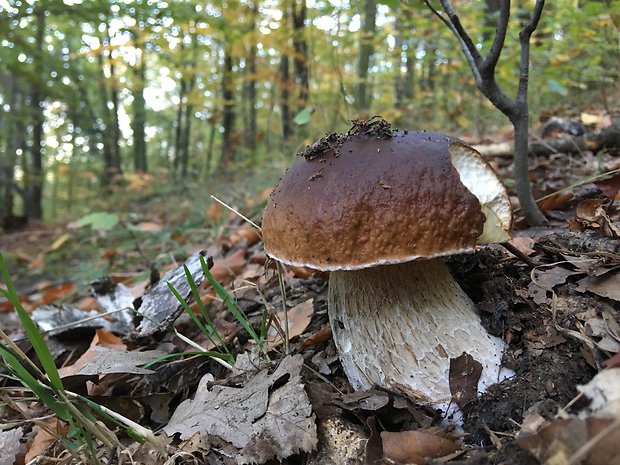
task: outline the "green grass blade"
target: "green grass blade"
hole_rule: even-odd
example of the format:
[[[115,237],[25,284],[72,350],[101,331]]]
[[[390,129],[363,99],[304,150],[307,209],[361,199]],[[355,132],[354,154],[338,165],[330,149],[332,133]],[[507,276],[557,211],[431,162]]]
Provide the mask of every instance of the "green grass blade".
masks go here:
[[[29,315],[21,304],[19,297],[14,287],[3,256],[0,252],[0,272],[7,288],[7,291],[1,290],[0,291],[14,306],[15,310],[34,349],[43,367],[45,373],[48,377],[53,388],[60,391],[65,390],[59,374],[53,357],[43,337]]]
[[[225,351],[229,353],[228,349],[225,343],[217,330],[216,331],[215,325],[209,315],[201,299],[200,294],[198,290],[194,280],[188,268],[184,264],[184,271],[194,299],[201,312],[202,315],[206,322],[211,334],[208,335],[210,340],[214,345],[218,345],[210,338],[213,334],[220,344],[223,347]]]
[[[10,351],[4,345],[0,344],[0,353],[6,365],[11,368],[24,386],[30,389],[41,402],[42,402],[59,418],[65,421],[69,421],[71,417],[66,407],[55,398],[50,391],[37,380],[22,364],[20,360]]]
[[[254,340],[263,352],[264,352],[262,341],[250,325],[246,317],[237,306],[232,298],[221,284],[212,276],[204,259],[201,255],[200,260],[205,276],[216,293],[223,301],[230,312]]]
[[[191,351],[189,352],[182,352],[178,353],[168,354],[158,357],[144,365],[144,368],[149,368],[155,364],[168,359],[173,358],[184,356],[190,356],[195,355],[206,356],[223,360],[229,363],[234,363],[230,356],[216,352],[210,351]]]

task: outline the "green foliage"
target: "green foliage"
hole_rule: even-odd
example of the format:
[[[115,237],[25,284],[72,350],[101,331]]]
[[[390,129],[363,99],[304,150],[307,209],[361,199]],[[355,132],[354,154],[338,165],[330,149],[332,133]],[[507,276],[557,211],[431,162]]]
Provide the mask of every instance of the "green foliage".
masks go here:
[[[88,214],[77,221],[76,224],[77,227],[82,227],[89,226],[96,230],[106,231],[111,230],[116,227],[120,219],[118,214],[105,212],[94,212]]]
[[[107,0],[85,0],[73,8],[60,1],[30,2],[6,0],[6,9],[0,17],[0,73],[7,78],[0,80],[0,149],[19,187],[12,194],[16,213],[27,212],[33,162],[30,151],[32,124],[38,111],[29,104],[34,92],[39,92],[45,117],[43,157],[45,210],[48,218],[75,217],[96,209],[114,188],[122,188],[137,165],[130,157],[145,142],[148,169],[170,184],[180,181],[177,159],[184,146],[188,152],[188,167],[183,184],[220,170],[224,104],[233,104],[235,115],[232,138],[237,155],[229,168],[250,167],[288,157],[326,132],[346,130],[350,119],[357,117],[353,98],[358,81],[357,58],[361,39],[359,18],[364,2],[308,4],[307,19],[299,32],[292,29],[292,12],[261,1],[256,12],[251,5],[237,0],[164,2]],[[505,123],[488,103],[478,98],[475,83],[452,34],[419,2],[378,1],[378,23],[368,80],[372,91],[370,114],[381,114],[401,127],[449,132],[476,131],[481,137]],[[562,104],[612,107],[619,76],[617,37],[620,2],[558,0],[547,4],[532,44],[530,86],[537,96],[530,108],[537,113]],[[496,74],[501,87],[512,93],[516,84],[519,51],[517,31],[530,10],[514,6],[506,44]],[[489,2],[475,2],[458,8],[461,21],[483,52],[489,48],[496,15],[485,10]],[[287,140],[282,139],[283,92],[288,92],[294,134]],[[310,70],[310,96],[301,96],[295,70],[307,60]],[[36,48],[37,14],[45,13],[44,48]],[[223,59],[225,49],[232,59],[233,70],[223,83]],[[117,148],[122,174],[107,168]],[[223,85],[234,89],[232,102],[223,101]],[[248,101],[252,81],[257,102],[251,109]],[[289,78],[282,77],[283,57],[289,60]],[[250,52],[256,50],[256,69],[250,70]],[[301,38],[305,42],[308,58],[296,46]],[[135,139],[143,122],[144,141]],[[249,131],[255,117],[256,133]]]
[[[169,288],[190,318],[216,349],[217,351],[189,352],[164,356],[151,363],[152,364],[165,359],[185,355],[205,355],[215,359],[227,367],[231,369],[235,362],[234,356],[228,348],[209,315],[207,309],[203,303],[195,281],[188,268],[184,265],[184,271],[194,300],[204,321],[199,318],[174,286],[168,283]],[[267,346],[265,344],[267,328],[266,327],[267,315],[263,314],[260,335],[253,329],[245,315],[238,306],[234,299],[218,281],[211,274],[205,259],[201,255],[200,259],[201,267],[206,278],[218,297],[222,300],[225,306],[255,342],[263,356],[268,360]]]

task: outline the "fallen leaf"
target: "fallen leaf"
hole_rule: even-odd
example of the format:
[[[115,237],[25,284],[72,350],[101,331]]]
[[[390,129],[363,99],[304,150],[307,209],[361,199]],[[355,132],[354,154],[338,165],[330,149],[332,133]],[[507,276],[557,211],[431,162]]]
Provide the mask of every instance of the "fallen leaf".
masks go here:
[[[138,224],[132,226],[132,229],[143,232],[161,232],[163,228],[161,223],[143,221],[143,222],[136,223]]]
[[[521,433],[517,436],[516,443],[518,447],[529,452],[543,465],[568,465],[570,460],[579,449],[587,444],[614,421],[614,420],[591,417],[586,419],[573,418],[565,419],[555,419],[546,423],[533,434],[527,433]],[[620,428],[616,428],[599,437],[595,445],[581,460],[571,463],[586,465],[620,465]]]
[[[381,433],[383,445],[384,459],[391,460],[400,463],[413,463],[417,465],[423,465],[427,463],[427,459],[432,458],[440,458],[460,450],[454,439],[447,438],[442,436],[435,430],[418,430],[419,431],[385,432]]]
[[[620,301],[620,272],[616,272],[614,273],[610,273],[600,276],[588,276],[578,281],[576,290],[579,292],[584,292],[588,291],[596,294],[600,296],[615,300],[616,301]]]
[[[65,233],[59,237],[50,245],[46,251],[47,252],[51,252],[56,251],[62,247],[71,237],[70,235]]]
[[[313,299],[310,299],[287,310],[289,335],[290,340],[302,334],[309,324],[314,310]],[[284,311],[275,313],[275,321],[272,322],[267,331],[267,341],[272,348],[279,346],[284,342],[283,336],[285,317]]]
[[[325,324],[320,330],[312,334],[300,343],[300,349],[306,349],[315,346],[321,343],[329,340],[332,336],[331,325]]]
[[[233,277],[242,272],[245,262],[245,250],[239,249],[234,252],[221,259],[215,260],[213,266],[210,270],[213,277],[220,283],[227,278]]]
[[[512,245],[527,256],[531,255],[534,251],[533,246],[535,244],[535,240],[531,237],[527,236],[517,236],[519,237],[514,237],[508,242]]]
[[[536,303],[540,305],[549,303],[550,299],[547,295],[547,292],[552,290],[556,286],[565,283],[567,278],[575,272],[562,267],[557,266],[552,268],[542,269],[535,269],[532,274],[533,278],[532,282],[528,286],[528,292],[530,296]]]
[[[608,178],[596,181],[594,183],[602,192],[604,195],[610,199],[616,200],[620,200],[620,173],[616,173],[616,174]]]
[[[469,353],[464,353],[458,357],[450,359],[449,378],[449,385],[452,398],[457,405],[462,408],[471,402],[476,400],[478,395],[478,384],[483,368],[480,362],[476,361]]]
[[[155,371],[148,369],[140,367],[166,354],[165,352],[155,350],[139,351],[128,351],[114,347],[100,346],[91,346],[74,364],[60,368],[59,371],[61,378],[66,378],[70,376],[99,376],[109,374],[151,374]]]
[[[195,434],[202,433],[217,436],[236,447],[239,451],[236,457],[237,464],[254,463],[262,464],[273,458],[280,460],[303,451],[308,452],[317,446],[317,435],[314,415],[300,376],[303,359],[301,355],[285,357],[271,375],[266,369],[253,374],[243,387],[237,388],[216,385],[208,386],[214,377],[208,373],[200,382],[194,399],[182,402],[177,408],[164,431],[169,436],[179,433],[182,440],[188,439]]]
[[[261,238],[259,231],[253,226],[248,223],[244,223],[235,231],[227,237],[225,241],[229,247],[231,247],[241,243],[243,240],[248,247],[249,247],[259,242]]]
[[[0,464],[4,464],[8,465],[16,463],[16,457],[20,452],[21,445],[20,440],[23,435],[23,431],[21,427],[8,430],[0,430]]]

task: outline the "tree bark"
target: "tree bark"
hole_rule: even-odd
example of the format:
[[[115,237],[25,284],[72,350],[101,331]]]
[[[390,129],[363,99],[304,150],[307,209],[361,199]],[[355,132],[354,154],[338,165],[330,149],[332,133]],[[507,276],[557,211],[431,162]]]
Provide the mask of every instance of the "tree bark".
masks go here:
[[[295,82],[298,88],[298,94],[297,111],[303,110],[307,105],[309,97],[309,70],[308,47],[305,35],[305,23],[307,15],[307,11],[306,0],[291,0],[291,8],[293,24],[293,44],[295,52],[294,63]]]
[[[244,143],[245,149],[254,154],[256,152],[257,132],[257,41],[255,36],[256,32],[256,25],[258,14],[258,5],[255,1],[252,6],[250,18],[250,42],[247,55],[245,71],[246,75],[245,98],[246,102],[245,114]]]
[[[280,104],[282,128],[282,137],[285,141],[289,139],[293,133],[290,103],[290,89],[291,85],[290,81],[289,56],[285,46],[283,49],[279,66],[279,76],[281,92],[280,95]],[[284,27],[288,27],[288,23],[289,15],[288,8],[284,8],[281,21]]]
[[[146,61],[144,55],[146,52],[144,47],[139,47],[140,44],[136,44],[136,63],[134,69],[134,78],[133,101],[132,105],[133,113],[133,122],[132,120],[133,136],[134,168],[136,172],[141,172],[145,173],[148,171],[147,162],[147,151],[145,137],[146,111],[144,93],[146,69]]]
[[[235,119],[234,85],[233,72],[233,60],[231,46],[230,42],[224,45],[224,59],[222,77],[222,96],[223,100],[222,123],[223,129],[220,162],[220,167],[225,169],[229,167],[235,156],[235,148],[233,142],[233,135]]]
[[[374,52],[374,47],[373,43],[376,31],[376,13],[377,9],[376,0],[365,0],[362,29],[362,33],[360,41],[360,51],[358,65],[358,81],[356,97],[356,104],[357,110],[361,113],[368,109],[371,101],[368,76],[371,59]]]
[[[31,158],[30,183],[29,183],[27,208],[25,212],[28,218],[42,219],[43,211],[42,203],[44,176],[42,159],[43,155],[42,150],[43,128],[44,117],[41,105],[43,100],[42,81],[44,73],[43,68],[43,62],[44,43],[46,23],[46,13],[44,7],[40,7],[35,10],[36,23],[35,42],[36,53],[34,57],[34,66],[36,82],[33,85],[30,101],[30,106],[32,110],[32,121]]]

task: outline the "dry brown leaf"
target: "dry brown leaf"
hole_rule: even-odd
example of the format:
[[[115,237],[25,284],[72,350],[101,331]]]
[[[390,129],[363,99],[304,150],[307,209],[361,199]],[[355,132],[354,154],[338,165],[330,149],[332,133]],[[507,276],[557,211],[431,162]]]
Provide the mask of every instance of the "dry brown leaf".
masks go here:
[[[136,229],[143,232],[158,232],[162,231],[163,228],[161,223],[144,221],[136,224],[134,227]]]
[[[604,195],[610,199],[616,200],[620,200],[620,173],[616,173],[616,174],[608,178],[596,181],[594,183],[602,192]]]
[[[259,231],[253,226],[248,223],[244,223],[244,224],[231,234],[223,241],[230,247],[235,246],[245,240],[245,245],[249,247],[259,242],[261,238]]]
[[[463,353],[460,357],[450,359],[449,378],[449,385],[452,398],[457,405],[462,408],[469,403],[477,399],[478,387],[478,383],[483,369],[482,365],[469,354]]]
[[[539,305],[550,303],[550,298],[547,294],[547,292],[552,290],[555,286],[565,283],[567,278],[575,272],[562,267],[557,266],[552,268],[542,269],[535,269],[532,274],[533,280],[528,286],[528,292],[530,297]]]
[[[302,334],[310,323],[314,308],[312,298],[293,307],[287,311],[289,331],[289,339],[292,339]],[[281,311],[275,314],[275,321],[272,322],[267,332],[267,341],[271,347],[276,347],[280,345],[284,342],[283,336],[285,313]]]
[[[599,433],[611,424],[613,420],[591,417],[584,420],[576,418],[564,419],[556,419],[546,423],[534,434],[519,434],[515,442],[520,448],[528,451],[540,461],[541,465],[568,465],[571,459],[579,449],[587,444]],[[620,428],[616,428],[601,437],[593,448],[577,463],[584,465],[620,465]]]
[[[227,278],[233,277],[241,272],[245,264],[245,252],[243,249],[239,249],[223,258],[215,261],[213,266],[210,271],[212,275],[218,282],[222,282]],[[208,282],[206,280],[204,284],[208,286]]]
[[[521,252],[527,256],[531,255],[534,251],[533,246],[535,244],[535,240],[531,237],[527,236],[521,236],[517,237],[514,237],[508,242],[516,248]]]
[[[306,349],[317,345],[321,343],[329,340],[332,336],[331,325],[325,324],[320,330],[312,334],[302,342],[300,344],[300,349]]]
[[[27,463],[43,454],[48,447],[57,439],[46,430],[41,427],[36,434],[25,457],[25,462]],[[50,430],[55,431],[58,437],[65,438],[69,427],[60,423],[57,419],[50,419],[46,423]]]
[[[401,463],[423,465],[427,463],[427,459],[432,458],[439,458],[453,453],[461,449],[455,442],[455,440],[441,436],[438,432],[430,430],[420,430],[416,431],[390,432],[382,432],[381,436],[383,444],[384,459],[392,460]]]
[[[574,197],[573,193],[569,191],[565,191],[556,193],[546,198],[538,204],[541,211],[557,210],[560,209],[570,202]]]
[[[112,333],[108,331],[97,329],[94,337],[91,343],[91,346],[97,346],[114,347],[124,349],[128,347],[121,341],[123,340]]]

